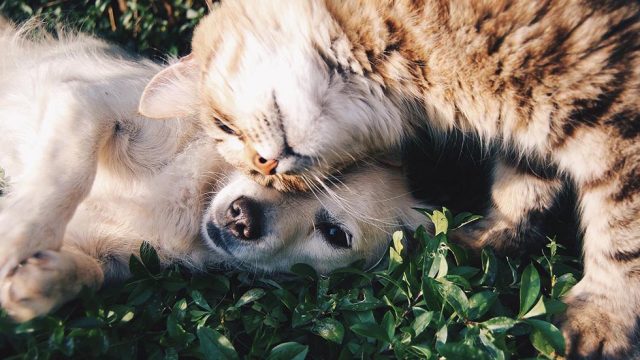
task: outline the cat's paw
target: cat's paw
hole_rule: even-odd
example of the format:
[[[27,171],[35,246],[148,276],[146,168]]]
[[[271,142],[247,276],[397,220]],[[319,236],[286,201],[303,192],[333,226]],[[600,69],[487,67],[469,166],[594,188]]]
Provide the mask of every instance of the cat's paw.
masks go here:
[[[560,319],[561,327],[566,343],[566,349],[565,353],[568,359],[640,359],[640,348],[638,348],[638,317],[625,315],[627,311],[617,312],[612,306],[602,305],[615,303],[609,299],[604,299],[602,295],[590,294],[573,294],[564,300],[568,306],[566,314]],[[635,309],[629,309],[631,313],[635,313]],[[590,300],[597,297],[598,302]],[[618,305],[626,306],[619,302]]]
[[[488,217],[454,230],[449,233],[449,238],[454,242],[475,251],[479,251],[486,247],[490,247],[502,253],[519,254],[529,251],[532,247],[539,246],[544,243],[545,237],[537,226],[525,221],[515,224],[509,221]]]
[[[78,270],[75,262],[72,257],[67,254],[55,251],[41,251],[22,262],[9,273],[0,286],[0,304],[15,321],[25,321],[48,313],[76,295],[81,289],[82,285],[78,278]]]
[[[493,239],[499,239],[499,243],[510,243],[511,232],[509,228],[505,226],[491,223],[485,220],[481,220],[477,222],[452,231],[449,234],[449,239],[454,242],[465,247],[475,251],[478,251],[494,242]]]

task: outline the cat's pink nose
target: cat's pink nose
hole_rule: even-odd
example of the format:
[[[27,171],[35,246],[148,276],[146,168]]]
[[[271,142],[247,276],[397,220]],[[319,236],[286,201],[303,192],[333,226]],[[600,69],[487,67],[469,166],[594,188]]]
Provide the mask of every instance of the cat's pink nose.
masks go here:
[[[258,154],[255,154],[253,160],[254,168],[264,175],[274,175],[276,169],[278,165],[278,160],[272,159],[266,159],[262,157]]]

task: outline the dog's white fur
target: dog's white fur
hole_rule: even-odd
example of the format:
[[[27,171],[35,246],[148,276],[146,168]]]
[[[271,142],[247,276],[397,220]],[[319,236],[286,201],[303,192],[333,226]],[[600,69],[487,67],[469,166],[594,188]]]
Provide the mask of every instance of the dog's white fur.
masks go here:
[[[65,36],[55,39],[31,26],[19,31],[5,25],[0,32],[0,47],[5,52],[0,59],[0,163],[6,174],[7,185],[0,200],[0,267],[4,276],[0,285],[0,304],[16,319],[25,320],[47,312],[75,296],[83,286],[97,288],[107,281],[125,278],[128,274],[127,262],[130,254],[137,252],[142,241],[148,241],[157,249],[162,263],[179,262],[197,271],[221,264],[239,266],[253,271],[272,272],[286,271],[296,262],[309,263],[322,273],[363,258],[373,265],[384,253],[390,232],[400,226],[415,227],[423,219],[412,207],[421,206],[411,195],[398,169],[378,164],[363,164],[346,171],[335,186],[319,189],[315,193],[285,194],[261,186],[230,170],[200,128],[197,117],[185,113],[181,118],[164,121],[148,120],[137,113],[138,101],[145,85],[161,66],[145,60],[131,58],[115,47],[86,36]],[[242,196],[259,202],[263,225],[259,238],[248,242],[234,237],[226,228],[225,214],[233,202]],[[317,227],[319,214],[332,221],[332,226],[351,234],[351,249],[332,246]],[[206,232],[211,227],[218,230],[227,246],[222,250]]]

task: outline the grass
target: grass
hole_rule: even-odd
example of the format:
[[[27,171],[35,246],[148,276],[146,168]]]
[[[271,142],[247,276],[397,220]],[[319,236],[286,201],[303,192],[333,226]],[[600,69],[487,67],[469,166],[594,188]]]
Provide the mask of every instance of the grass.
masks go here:
[[[357,264],[335,271],[328,276],[318,276],[310,266],[299,264],[292,268],[292,279],[277,281],[237,272],[193,276],[178,267],[160,270],[154,249],[143,244],[140,257],[131,256],[130,267],[134,276],[124,286],[108,288],[98,293],[83,292],[80,298],[52,315],[23,324],[13,324],[4,316],[0,317],[0,345],[4,358],[141,358],[164,359],[190,358],[209,359],[262,359],[441,358],[462,359],[555,358],[564,350],[564,339],[551,320],[552,316],[565,310],[560,297],[568,291],[580,275],[578,259],[561,254],[562,248],[552,239],[541,253],[526,259],[515,259],[497,256],[489,250],[483,251],[480,259],[470,258],[466,251],[448,241],[447,232],[470,219],[468,214],[454,217],[444,209],[426,215],[425,221],[435,222],[436,236],[429,236],[422,227],[413,234],[418,247],[407,254],[403,249],[402,232],[395,232],[385,265],[366,273]]]
[[[517,259],[499,256],[488,250],[474,258],[447,240],[448,231],[471,219],[468,215],[454,216],[444,209],[425,215],[425,222],[434,221],[437,235],[429,236],[422,227],[413,234],[418,246],[410,252],[402,250],[402,233],[396,233],[385,264],[372,271],[364,272],[358,264],[334,272],[328,276],[318,276],[308,265],[295,265],[291,279],[263,279],[247,273],[233,272],[194,276],[178,266],[160,270],[154,250],[144,244],[140,258],[131,256],[130,265],[133,277],[122,286],[114,286],[95,293],[84,291],[79,298],[51,315],[23,324],[14,324],[4,314],[0,314],[0,357],[5,358],[140,358],[163,359],[191,358],[208,359],[262,359],[439,358],[462,359],[554,358],[563,351],[563,338],[550,319],[565,309],[559,300],[580,276],[580,264],[575,254],[571,257],[552,239],[540,253]],[[0,4],[0,12],[18,21],[37,15],[53,23],[60,21],[119,43],[128,50],[163,59],[165,54],[182,55],[187,52],[192,29],[205,12],[207,1],[171,0],[97,0],[93,1],[41,0],[25,1],[6,0]]]
[[[173,56],[184,55],[190,50],[190,40],[193,29],[200,19],[206,13],[208,4],[212,4],[215,0],[29,0],[3,0],[0,4],[0,13],[19,23],[35,15],[53,26],[64,23],[66,27],[97,35],[119,44],[130,51],[139,53],[160,60],[166,58],[167,53]]]

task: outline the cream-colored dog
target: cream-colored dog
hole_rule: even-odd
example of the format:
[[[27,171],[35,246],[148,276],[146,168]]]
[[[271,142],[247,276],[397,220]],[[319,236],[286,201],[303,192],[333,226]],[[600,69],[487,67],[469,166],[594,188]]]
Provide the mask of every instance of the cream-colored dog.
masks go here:
[[[384,254],[391,231],[403,227],[413,228],[423,217],[410,208],[421,205],[411,196],[404,179],[397,169],[379,163],[357,164],[312,193],[284,194],[259,185],[230,169],[215,150],[215,146],[201,130],[197,115],[164,121],[149,120],[137,114],[139,97],[150,78],[161,69],[152,62],[130,57],[117,48],[86,36],[60,36],[57,40],[32,28],[17,30],[5,26],[0,34],[0,138],[0,165],[7,176],[0,200],[0,268],[2,272],[0,303],[17,320],[25,320],[48,312],[77,295],[83,286],[98,288],[106,282],[128,277],[128,259],[145,239],[157,249],[163,265],[176,261],[198,271],[214,266],[238,266],[254,272],[286,272],[294,263],[305,262],[324,273],[362,258],[372,265]]]

